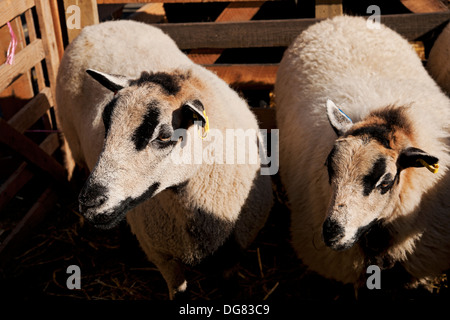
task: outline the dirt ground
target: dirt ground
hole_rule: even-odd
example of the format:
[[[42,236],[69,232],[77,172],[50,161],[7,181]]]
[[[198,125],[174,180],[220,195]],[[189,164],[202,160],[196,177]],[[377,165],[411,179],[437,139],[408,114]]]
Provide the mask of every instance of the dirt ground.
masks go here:
[[[114,230],[101,231],[88,224],[78,212],[75,192],[69,193],[63,192],[59,203],[46,219],[35,231],[33,235],[13,256],[5,265],[0,274],[0,297],[22,301],[62,298],[66,300],[168,300],[168,295],[166,284],[156,267],[148,261],[125,222]],[[308,270],[295,255],[291,247],[289,237],[289,210],[285,204],[287,200],[276,176],[274,180],[274,193],[276,197],[276,203],[266,224],[253,244],[243,254],[232,278],[225,280],[215,273],[215,268],[208,265],[187,269],[188,289],[182,296],[183,300],[212,301],[230,300],[283,301],[356,301],[376,298],[391,301],[410,299],[438,299],[450,297],[447,275],[442,276],[433,293],[429,293],[422,290],[399,290],[386,287],[382,277],[382,290],[363,290],[356,293],[351,285],[344,285],[324,278]],[[81,271],[81,290],[69,290],[65,284],[70,275],[66,272],[69,265],[78,265]]]

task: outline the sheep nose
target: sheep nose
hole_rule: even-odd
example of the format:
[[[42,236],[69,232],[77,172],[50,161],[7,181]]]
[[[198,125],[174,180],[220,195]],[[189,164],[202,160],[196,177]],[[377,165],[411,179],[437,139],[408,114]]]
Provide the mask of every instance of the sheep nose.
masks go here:
[[[323,225],[323,231],[322,229],[323,238],[325,243],[328,247],[332,247],[334,243],[343,237],[344,229],[343,227],[339,225],[336,221],[328,217],[325,221]]]
[[[79,195],[78,199],[81,213],[86,213],[86,211],[93,208],[98,207],[105,203],[108,198],[106,194],[107,194],[107,188],[101,185],[96,183],[90,184],[91,183],[86,183]]]

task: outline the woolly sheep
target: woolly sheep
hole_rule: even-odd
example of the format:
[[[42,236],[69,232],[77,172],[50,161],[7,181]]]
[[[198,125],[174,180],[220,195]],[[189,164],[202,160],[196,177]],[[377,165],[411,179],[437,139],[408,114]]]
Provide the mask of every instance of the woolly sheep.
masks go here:
[[[436,40],[430,52],[427,63],[427,69],[436,82],[440,85],[445,92],[450,96],[450,22],[444,29]]]
[[[260,174],[261,165],[260,158],[253,164],[248,161],[243,164],[221,164],[217,161],[192,164],[174,161],[176,155],[195,143],[203,142],[203,151],[218,142],[212,136],[202,139],[206,131],[207,117],[211,130],[241,129],[258,131],[257,121],[244,100],[213,73],[191,62],[168,36],[158,29],[144,24],[130,21],[114,21],[84,28],[81,33],[68,47],[62,60],[57,80],[57,117],[75,162],[90,169],[91,173],[79,196],[80,209],[87,219],[100,228],[112,228],[125,216],[148,259],[156,265],[166,280],[171,298],[178,292],[185,290],[187,284],[183,272],[185,265],[196,265],[222,248],[242,249],[250,244],[264,224],[272,205],[273,198],[270,176]],[[248,147],[257,146],[257,136],[248,135]],[[185,129],[186,134],[174,138],[177,129]],[[234,149],[245,146],[239,140]],[[195,117],[201,121],[194,123]]]
[[[450,102],[426,72],[415,52],[401,36],[382,25],[368,25],[363,18],[342,16],[313,25],[302,33],[286,51],[279,67],[275,88],[277,111],[277,124],[280,129],[280,173],[292,210],[291,223],[292,243],[299,257],[311,269],[326,277],[354,285],[357,289],[365,283],[367,267],[374,264],[385,270],[395,266],[411,275],[411,280],[403,284],[412,287],[426,283],[450,267],[450,212],[449,140]],[[422,159],[431,166],[439,161],[439,171],[435,175],[429,172],[418,159]]]

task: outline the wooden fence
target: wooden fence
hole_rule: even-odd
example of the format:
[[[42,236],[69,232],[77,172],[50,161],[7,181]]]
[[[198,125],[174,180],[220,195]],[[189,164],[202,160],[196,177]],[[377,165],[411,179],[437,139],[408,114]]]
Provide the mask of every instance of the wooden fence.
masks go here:
[[[55,82],[58,65],[66,45],[76,37],[80,30],[67,28],[66,23],[71,14],[69,9],[70,5],[77,5],[81,11],[81,27],[98,23],[106,4],[120,4],[124,0],[0,0],[0,48],[6,53],[10,38],[6,23],[10,22],[19,41],[14,64],[10,66],[0,59],[0,131],[0,159],[13,159],[9,161],[0,160],[1,173],[0,200],[0,222],[8,209],[8,205],[25,185],[38,174],[45,186],[35,202],[13,228],[5,228],[0,224],[0,263],[38,222],[57,200],[55,184],[66,188],[66,170],[52,155],[61,147],[53,114]],[[267,1],[253,0],[228,0],[222,12],[211,22],[172,23],[164,17],[163,3],[200,3],[219,2],[223,0],[134,0],[138,3],[146,3],[132,18],[149,21],[153,23],[164,21],[157,25],[172,37],[181,49],[185,50],[193,61],[205,66],[238,90],[273,90],[279,61],[267,63],[218,63],[221,56],[229,49],[256,48],[286,48],[301,31],[324,18],[342,14],[345,10],[340,0],[315,0],[315,16],[310,18],[277,20],[252,20]],[[381,16],[381,22],[395,30],[411,41],[421,41],[429,46],[450,18],[449,9],[437,0],[423,0],[411,1],[403,0],[403,5],[414,13]],[[263,128],[275,128],[275,111],[273,107],[253,108]],[[122,4],[107,9],[109,13],[122,9]],[[33,134],[37,132],[41,137],[39,141]]]

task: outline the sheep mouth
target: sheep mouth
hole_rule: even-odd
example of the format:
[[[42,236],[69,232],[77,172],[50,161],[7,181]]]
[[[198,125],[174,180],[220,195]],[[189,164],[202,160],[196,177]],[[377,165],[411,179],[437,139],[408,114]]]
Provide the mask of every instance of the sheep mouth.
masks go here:
[[[160,185],[159,183],[153,183],[140,197],[134,198],[129,197],[122,201],[117,205],[111,209],[107,211],[99,213],[89,212],[89,211],[84,214],[88,221],[92,223],[96,228],[103,229],[111,229],[117,226],[126,216],[127,212],[134,208],[146,200],[154,196],[156,192]]]
[[[97,214],[87,219],[92,223],[92,225],[95,227],[99,229],[107,230],[112,229],[115,227],[125,218],[127,211],[112,211],[114,212],[109,212],[105,213]]]

